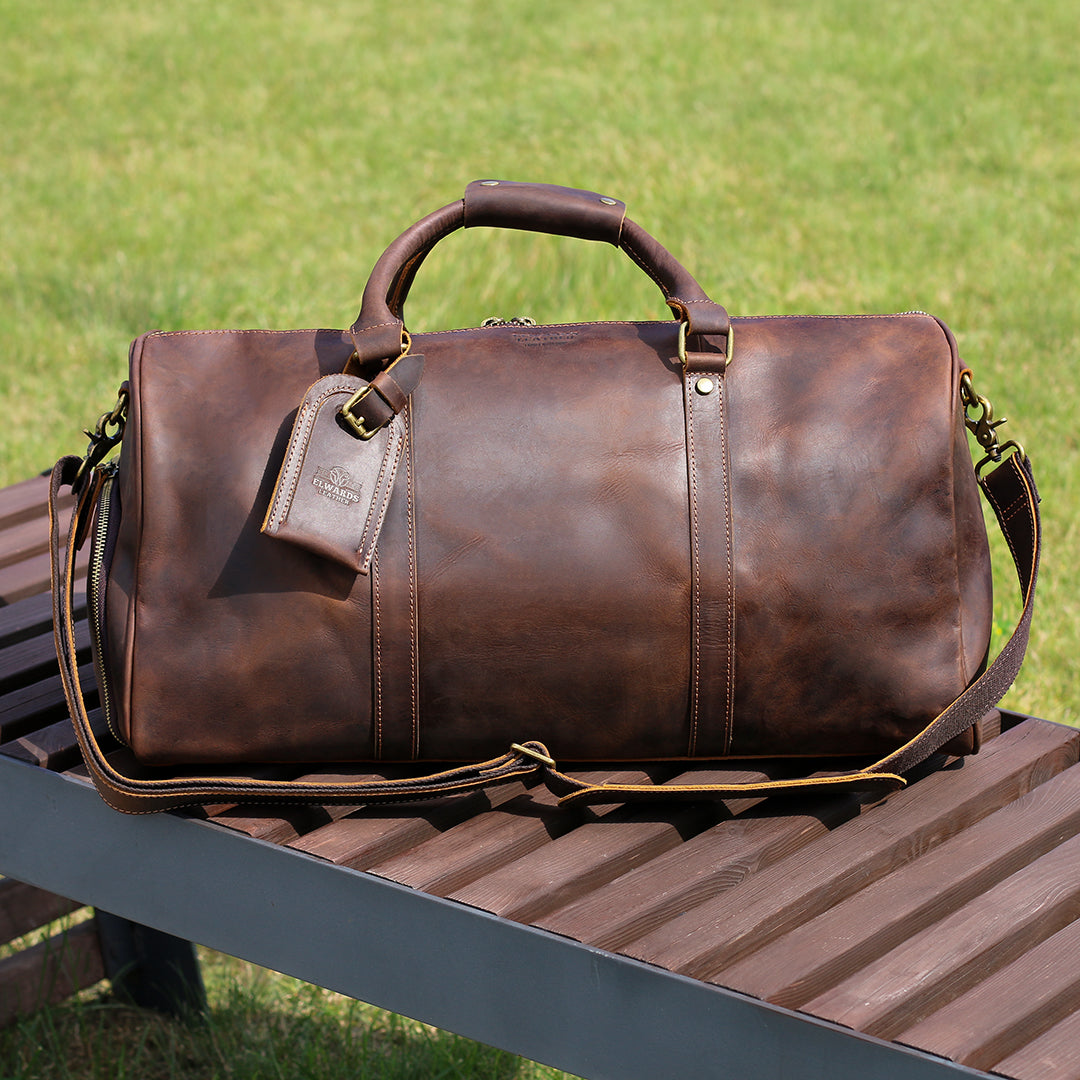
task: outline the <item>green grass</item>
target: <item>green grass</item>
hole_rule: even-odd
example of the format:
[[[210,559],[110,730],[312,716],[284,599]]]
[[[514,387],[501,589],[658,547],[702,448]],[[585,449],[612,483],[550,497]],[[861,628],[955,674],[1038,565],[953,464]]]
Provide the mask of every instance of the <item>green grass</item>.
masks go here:
[[[285,1080],[551,1080],[567,1075],[307,984],[208,950],[199,950],[210,1006],[204,1022],[185,1023],[116,1003],[102,990],[94,989],[65,1004],[36,1013],[0,1035],[0,1074],[6,1080]]]
[[[323,0],[0,1],[0,484],[20,479],[84,444],[79,430],[112,404],[131,337],[148,328],[342,326],[352,322],[370,266],[393,235],[482,175],[553,182],[611,192],[736,314],[929,310],[951,324],[978,382],[1033,456],[1044,497],[1046,544],[1040,603],[1027,666],[1007,704],[1068,723],[1080,722],[1076,656],[1080,650],[1080,539],[1075,502],[1080,465],[1076,416],[1077,297],[1080,293],[1080,69],[1076,57],[1076,5],[1066,0],[906,0],[763,0],[748,4],[486,0],[416,0],[401,4]],[[513,234],[474,232],[447,239],[424,267],[408,309],[413,329],[473,324],[486,315],[527,313],[541,320],[654,317],[667,309],[630,262],[603,246]],[[1015,589],[1001,573],[997,638],[1011,625]]]

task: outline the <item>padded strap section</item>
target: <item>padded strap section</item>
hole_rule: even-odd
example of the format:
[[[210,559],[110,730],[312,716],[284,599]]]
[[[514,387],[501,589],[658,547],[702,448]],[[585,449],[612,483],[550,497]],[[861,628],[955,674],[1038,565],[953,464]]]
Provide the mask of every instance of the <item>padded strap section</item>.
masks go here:
[[[552,185],[495,180],[480,180],[468,184],[464,198],[464,228],[487,227],[517,229],[605,242],[618,246],[626,210],[625,202],[592,192]]]
[[[92,514],[100,485],[88,485],[78,492],[67,544],[63,544],[56,510],[60,487],[73,485],[81,463],[78,457],[61,458],[53,470],[50,492],[50,536],[52,561],[54,631],[63,684],[83,758],[102,797],[116,809],[131,813],[148,813],[190,804],[220,801],[292,803],[370,803],[405,802],[459,793],[537,773],[566,805],[712,799],[867,790],[885,794],[906,784],[898,773],[908,770],[983,717],[1000,699],[1019,673],[1029,634],[1038,571],[1041,534],[1037,492],[1029,462],[1015,453],[979,483],[994,509],[1011,552],[1023,594],[1023,611],[1013,635],[986,672],[908,744],[866,769],[831,776],[730,785],[586,785],[559,771],[542,743],[515,744],[508,753],[485,762],[463,766],[419,778],[349,782],[270,781],[244,777],[132,778],[113,768],[93,732],[79,680],[75,636],[73,593],[78,536],[85,535],[87,515]]]

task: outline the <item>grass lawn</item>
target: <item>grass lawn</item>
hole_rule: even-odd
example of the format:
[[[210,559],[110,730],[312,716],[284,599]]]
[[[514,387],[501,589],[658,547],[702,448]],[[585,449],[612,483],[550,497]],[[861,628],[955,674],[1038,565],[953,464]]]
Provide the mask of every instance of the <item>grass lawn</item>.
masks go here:
[[[950,323],[978,383],[1034,458],[1047,533],[1041,596],[1028,663],[1007,704],[1054,719],[1080,724],[1080,541],[1075,504],[1080,467],[1076,413],[1077,298],[1080,293],[1080,83],[1075,4],[1066,0],[905,0],[761,0],[755,4],[608,2],[289,0],[0,1],[0,485],[20,479],[83,447],[82,429],[113,403],[131,338],[149,328],[348,326],[373,260],[401,229],[484,175],[551,182],[611,192],[735,314],[928,310]],[[445,241],[424,266],[408,308],[413,329],[474,324],[487,315],[528,314],[541,321],[664,316],[660,296],[628,260],[604,246],[477,230]],[[1016,599],[999,549],[998,637],[1011,625]],[[225,1059],[167,1075],[262,1076]],[[503,1064],[467,1075],[517,1076]]]

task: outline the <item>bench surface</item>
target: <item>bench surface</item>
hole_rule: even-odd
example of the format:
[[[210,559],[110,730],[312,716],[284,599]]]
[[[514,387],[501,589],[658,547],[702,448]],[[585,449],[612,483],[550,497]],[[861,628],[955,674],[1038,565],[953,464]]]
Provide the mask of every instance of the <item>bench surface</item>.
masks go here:
[[[965,761],[945,761],[885,801],[858,796],[559,811],[545,789],[520,783],[404,808],[218,806],[141,818],[118,814],[101,803],[83,771],[64,706],[51,635],[44,479],[36,478],[0,493],[0,873],[588,1077],[935,1077],[998,1074],[1022,1080],[1080,1079],[1080,731],[1010,712],[986,718],[983,750]],[[685,782],[684,766],[637,769],[595,766],[570,771],[594,781]],[[93,682],[84,627],[84,678]]]

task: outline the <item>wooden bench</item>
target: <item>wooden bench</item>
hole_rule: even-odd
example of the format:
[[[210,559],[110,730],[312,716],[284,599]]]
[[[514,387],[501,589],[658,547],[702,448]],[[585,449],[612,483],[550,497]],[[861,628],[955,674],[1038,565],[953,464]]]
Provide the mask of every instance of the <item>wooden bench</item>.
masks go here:
[[[0,493],[0,839],[1,874],[590,1078],[930,1078],[998,1074],[1025,1080],[1080,1078],[1080,732],[1010,712],[986,719],[986,746],[974,759],[944,763],[884,802],[837,796],[775,806],[767,801],[558,811],[544,790],[517,784],[407,809],[209,807],[204,810],[134,817],[109,810],[90,786],[74,751],[52,655],[44,524],[45,480],[35,480]],[[669,765],[639,772],[593,766],[579,772],[665,783],[681,770]]]

